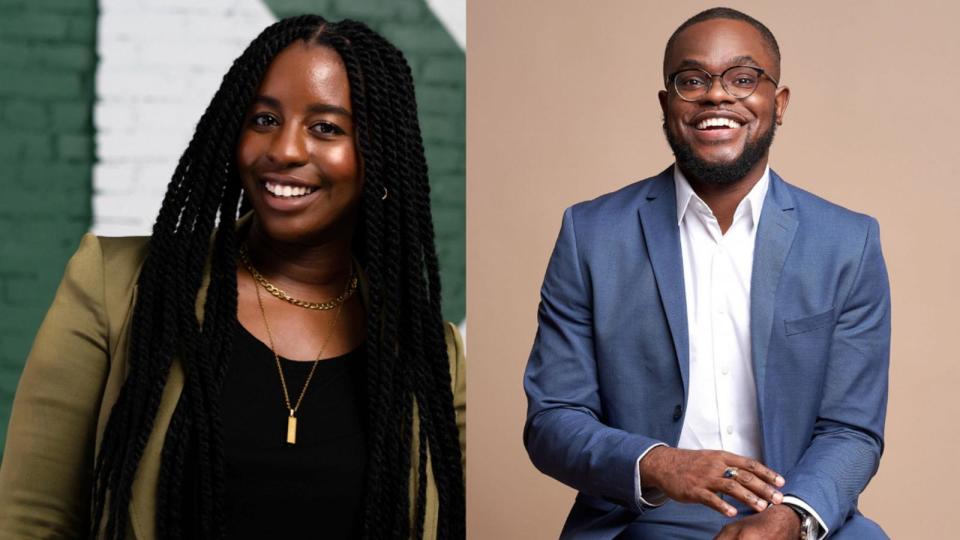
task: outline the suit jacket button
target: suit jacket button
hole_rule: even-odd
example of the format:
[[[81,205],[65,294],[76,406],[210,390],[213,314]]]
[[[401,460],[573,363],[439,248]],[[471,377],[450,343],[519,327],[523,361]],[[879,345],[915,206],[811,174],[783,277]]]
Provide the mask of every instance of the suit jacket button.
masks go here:
[[[674,410],[673,419],[674,421],[678,421],[681,419],[682,415],[682,406],[677,404]]]

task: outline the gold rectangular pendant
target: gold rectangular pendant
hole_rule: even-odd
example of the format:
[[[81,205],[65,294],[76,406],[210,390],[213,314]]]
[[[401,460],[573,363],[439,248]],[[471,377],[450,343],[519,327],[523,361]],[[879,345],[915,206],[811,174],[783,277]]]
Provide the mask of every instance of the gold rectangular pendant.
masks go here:
[[[287,435],[286,442],[289,444],[295,444],[296,442],[297,421],[296,417],[292,415],[288,417]]]

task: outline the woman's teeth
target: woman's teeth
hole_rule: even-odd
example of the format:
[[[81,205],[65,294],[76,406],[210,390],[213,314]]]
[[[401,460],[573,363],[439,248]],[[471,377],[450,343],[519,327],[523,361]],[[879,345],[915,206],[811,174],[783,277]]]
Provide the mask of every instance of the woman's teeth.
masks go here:
[[[284,185],[270,182],[266,182],[265,185],[266,190],[275,196],[280,197],[299,197],[304,196],[316,191],[317,188],[311,187]]]

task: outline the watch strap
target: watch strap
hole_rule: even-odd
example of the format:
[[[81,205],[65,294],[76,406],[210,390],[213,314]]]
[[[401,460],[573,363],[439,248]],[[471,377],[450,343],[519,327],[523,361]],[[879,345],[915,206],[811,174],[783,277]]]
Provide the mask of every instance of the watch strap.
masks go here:
[[[816,540],[819,532],[819,524],[814,516],[801,507],[787,503],[786,502],[785,505],[792,509],[797,514],[800,519],[800,532],[799,536],[800,540]]]

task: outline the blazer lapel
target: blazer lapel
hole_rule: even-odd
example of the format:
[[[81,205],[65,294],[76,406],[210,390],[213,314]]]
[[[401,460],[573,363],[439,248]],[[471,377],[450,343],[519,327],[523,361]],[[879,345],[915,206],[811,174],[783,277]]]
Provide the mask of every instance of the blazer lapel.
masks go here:
[[[773,317],[776,294],[784,264],[794,239],[798,224],[794,209],[794,202],[783,181],[776,173],[771,170],[769,189],[764,202],[755,242],[754,255],[751,283],[750,306],[751,321],[750,325],[752,358],[757,392],[761,426],[763,425],[765,376],[769,345],[773,324]]]
[[[642,229],[648,253],[672,337],[680,369],[685,395],[688,389],[689,346],[683,265],[676,208],[676,194],[674,184],[672,166],[652,180],[652,184],[646,196],[647,203],[641,205],[639,211]]]

